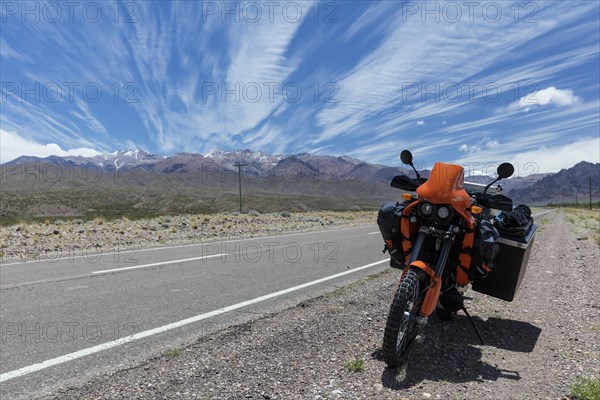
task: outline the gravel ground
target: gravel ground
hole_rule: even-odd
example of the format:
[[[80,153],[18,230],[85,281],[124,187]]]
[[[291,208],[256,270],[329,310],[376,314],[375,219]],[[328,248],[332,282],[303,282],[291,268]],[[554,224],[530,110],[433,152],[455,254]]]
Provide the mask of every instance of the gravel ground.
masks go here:
[[[598,290],[598,246],[594,241],[574,234],[562,213],[554,212],[542,222],[524,281],[514,301],[509,303],[469,291],[473,299],[466,305],[487,342],[481,346],[465,315],[449,322],[442,322],[433,317],[411,350],[406,367],[396,370],[387,369],[380,357],[382,336],[389,304],[396,287],[399,271],[391,270],[276,314],[202,338],[189,347],[172,351],[134,368],[99,377],[80,386],[63,389],[48,398],[55,399],[132,399],[137,398],[268,399],[565,399],[570,394],[569,385],[581,377],[600,378],[599,342],[600,328]]]
[[[329,229],[335,229],[374,224],[377,212],[362,212],[319,212],[291,213],[287,212],[266,214],[251,213],[245,214],[182,215],[143,219],[132,221],[125,218],[109,221],[99,217],[92,221],[74,220],[48,220],[43,223],[24,223],[12,226],[0,226],[0,257],[2,262],[24,261],[73,256],[95,256],[104,252],[130,250],[138,250],[143,248],[197,243],[223,239],[257,237]]]

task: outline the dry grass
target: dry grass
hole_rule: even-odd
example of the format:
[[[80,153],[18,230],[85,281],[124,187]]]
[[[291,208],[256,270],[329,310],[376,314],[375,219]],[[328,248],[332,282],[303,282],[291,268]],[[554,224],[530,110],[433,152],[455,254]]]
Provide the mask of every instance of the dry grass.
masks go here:
[[[115,248],[136,250],[144,247],[160,245],[198,243],[219,238],[257,237],[329,229],[335,229],[376,223],[376,212],[361,211],[357,212],[328,212],[315,212],[289,213],[289,217],[282,216],[278,213],[258,214],[237,214],[223,213],[207,215],[199,214],[166,215],[132,220],[125,218],[111,219],[100,217],[90,220],[60,219],[42,224],[35,222],[22,222],[16,225],[0,226],[0,240],[3,244],[0,256],[4,261],[16,259],[25,260],[36,254],[49,256],[55,252],[60,252],[64,254],[79,253],[81,248],[95,248],[96,244],[100,244],[100,251],[108,251]]]
[[[565,208],[564,210],[567,221],[571,223],[576,233],[582,237],[592,237],[595,242],[600,246],[600,210],[596,209],[588,210],[590,209],[574,208]]]

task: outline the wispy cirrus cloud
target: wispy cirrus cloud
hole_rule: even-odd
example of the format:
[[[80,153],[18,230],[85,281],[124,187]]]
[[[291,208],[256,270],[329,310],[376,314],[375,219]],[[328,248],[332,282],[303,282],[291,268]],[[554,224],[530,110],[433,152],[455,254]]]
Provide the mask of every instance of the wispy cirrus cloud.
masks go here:
[[[76,102],[77,109],[71,111],[71,114],[83,122],[93,131],[99,133],[107,133],[107,131],[103,124],[94,116],[86,102],[78,98]]]
[[[408,120],[421,121],[425,118],[454,115],[464,121],[468,114],[481,116],[481,102],[501,104],[512,92],[519,93],[521,80],[532,83],[540,82],[592,59],[598,54],[597,46],[583,42],[581,47],[557,54],[550,54],[536,60],[524,59],[520,64],[510,64],[500,70],[495,66],[507,57],[515,57],[519,49],[562,26],[567,26],[589,11],[591,7],[571,7],[566,4],[542,3],[543,16],[538,23],[530,25],[477,22],[468,26],[442,23],[429,25],[418,19],[412,23],[393,25],[388,37],[383,43],[341,80],[343,100],[319,112],[319,123],[323,130],[315,143],[332,141],[338,136],[359,135],[368,125],[379,140],[388,136],[411,135],[393,127],[403,127]],[[464,95],[456,101],[441,90],[447,83],[462,87]],[[481,87],[486,84],[499,92],[498,99],[483,99],[485,93]],[[469,99],[465,93],[469,84],[477,84],[479,88]],[[494,118],[494,107],[489,107],[483,118],[488,120]],[[581,35],[584,29],[569,29],[569,35]],[[436,140],[441,130],[433,129],[429,135]],[[540,92],[540,102],[544,102],[546,92]],[[554,102],[559,101],[559,93],[553,93]],[[498,122],[506,121],[506,117],[497,117]],[[474,119],[473,125],[485,125]],[[450,125],[446,132],[453,131]]]
[[[145,25],[136,27],[137,39],[134,49],[139,56],[136,62],[145,82],[152,82],[144,90],[144,95],[136,107],[143,116],[147,130],[155,134],[160,147],[166,151],[181,149],[192,151],[209,146],[217,146],[243,132],[254,128],[278,108],[282,101],[279,92],[289,74],[297,67],[299,60],[287,54],[290,44],[302,22],[300,18],[291,22],[280,15],[271,21],[260,24],[236,23],[230,19],[223,22],[219,17],[205,18],[194,13],[194,4],[176,3],[173,8],[171,21],[161,23],[163,36],[152,33],[154,27]],[[197,32],[198,43],[185,46],[175,43],[174,32],[182,36],[185,43],[190,32]],[[215,56],[215,44],[207,41],[207,36],[223,42]],[[154,49],[161,55],[162,63],[154,65],[155,56],[148,49]],[[172,62],[176,63],[178,72],[176,76],[166,66]],[[170,43],[175,44],[177,52],[170,51]],[[202,61],[199,69],[195,62],[199,57]]]
[[[289,3],[301,7],[300,18],[293,20],[282,14],[283,2],[271,16],[265,7],[260,21],[250,22],[252,7],[235,3],[210,3],[220,10],[207,14],[207,3],[179,2],[135,2],[135,23],[114,22],[112,11],[103,5],[107,18],[95,23],[79,19],[64,23],[24,23],[16,17],[4,24],[0,47],[3,81],[2,128],[38,143],[56,143],[63,148],[92,148],[102,152],[135,145],[161,154],[182,151],[205,152],[214,147],[236,148],[247,147],[275,153],[316,152],[347,154],[373,162],[398,164],[397,151],[408,147],[423,158],[489,157],[516,154],[562,143],[561,134],[583,139],[598,130],[597,108],[599,81],[597,73],[599,21],[591,17],[600,11],[597,2],[536,2],[536,13],[514,14],[515,7],[524,12],[527,2],[501,4],[503,18],[495,22],[476,12],[472,21],[464,11],[462,21],[450,21],[448,16],[408,12],[408,7],[422,7],[418,2],[400,6],[392,2],[358,2]],[[22,99],[24,93],[8,94],[4,82],[25,83],[28,91],[33,83],[78,83],[72,98],[64,97],[57,102]],[[293,83],[304,91],[299,101],[288,101],[281,93],[285,83]],[[92,102],[81,91],[88,82],[102,88],[102,98]],[[223,15],[223,7],[235,13]],[[497,154],[498,146],[509,151]],[[538,102],[528,108],[531,98]]]
[[[21,62],[31,63],[31,59],[26,53],[20,52],[14,49],[2,38],[0,38],[0,57],[7,59],[15,59]]]
[[[418,17],[406,19],[406,23],[391,25],[387,39],[340,81],[342,101],[321,111],[319,115],[319,124],[324,129],[318,140],[327,140],[340,135],[348,135],[362,123],[367,122],[374,115],[385,113],[389,109],[403,109],[412,104],[424,105],[423,91],[439,91],[437,84],[447,82],[462,83],[472,76],[490,67],[504,54],[536,36],[542,35],[557,24],[553,21],[530,25],[519,25],[508,22],[492,24],[483,20],[467,25],[445,22],[425,23]],[[409,88],[413,90],[416,85],[419,95],[407,97]],[[394,117],[401,119],[403,113],[395,113]],[[396,18],[400,21],[402,14],[401,8]],[[502,37],[496,37],[498,30],[503,32]]]

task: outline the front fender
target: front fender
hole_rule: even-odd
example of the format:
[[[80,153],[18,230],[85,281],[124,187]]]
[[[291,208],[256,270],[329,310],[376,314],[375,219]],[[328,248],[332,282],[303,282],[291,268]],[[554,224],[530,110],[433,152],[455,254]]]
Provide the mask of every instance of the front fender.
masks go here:
[[[419,269],[426,273],[428,278],[425,295],[422,306],[421,307],[420,314],[425,317],[429,317],[435,309],[437,305],[441,289],[442,277],[436,276],[435,271],[424,262],[419,260],[415,260],[409,266],[409,268]],[[408,267],[404,270],[407,271]]]

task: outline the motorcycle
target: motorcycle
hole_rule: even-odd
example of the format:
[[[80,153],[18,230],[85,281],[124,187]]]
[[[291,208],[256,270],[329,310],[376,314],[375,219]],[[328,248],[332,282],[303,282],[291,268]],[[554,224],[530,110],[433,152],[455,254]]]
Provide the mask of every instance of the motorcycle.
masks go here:
[[[493,186],[497,181],[513,176],[514,168],[510,163],[501,163],[497,169],[497,178],[486,186],[475,184],[465,188],[463,167],[455,164],[436,162],[427,179],[421,177],[413,163],[411,151],[405,150],[401,154],[401,161],[414,169],[416,179],[403,174],[392,179],[391,186],[409,192],[402,195],[404,203],[394,203],[394,211],[389,214],[395,217],[389,228],[383,228],[382,210],[378,219],[385,243],[384,251],[391,253],[390,265],[403,271],[389,311],[383,341],[383,358],[389,367],[396,367],[403,363],[405,354],[419,331],[424,328],[430,315],[435,311],[440,318],[446,320],[451,318],[462,309],[470,319],[482,342],[483,338],[464,306],[464,292],[470,282],[486,281],[481,292],[510,301],[519,285],[526,266],[533,234],[526,237],[514,247],[519,254],[507,254],[506,263],[520,264],[517,268],[509,267],[498,273],[494,269],[494,258],[502,250],[496,242],[499,236],[492,223],[492,209],[510,213],[513,209],[513,201],[500,193],[500,186]],[[507,279],[514,290],[510,293],[496,294],[500,285],[500,290],[506,292]],[[491,246],[486,249],[479,249],[478,243]],[[513,248],[505,242],[506,252],[510,252]],[[490,281],[488,275],[498,275]],[[495,194],[487,193],[494,187]]]

